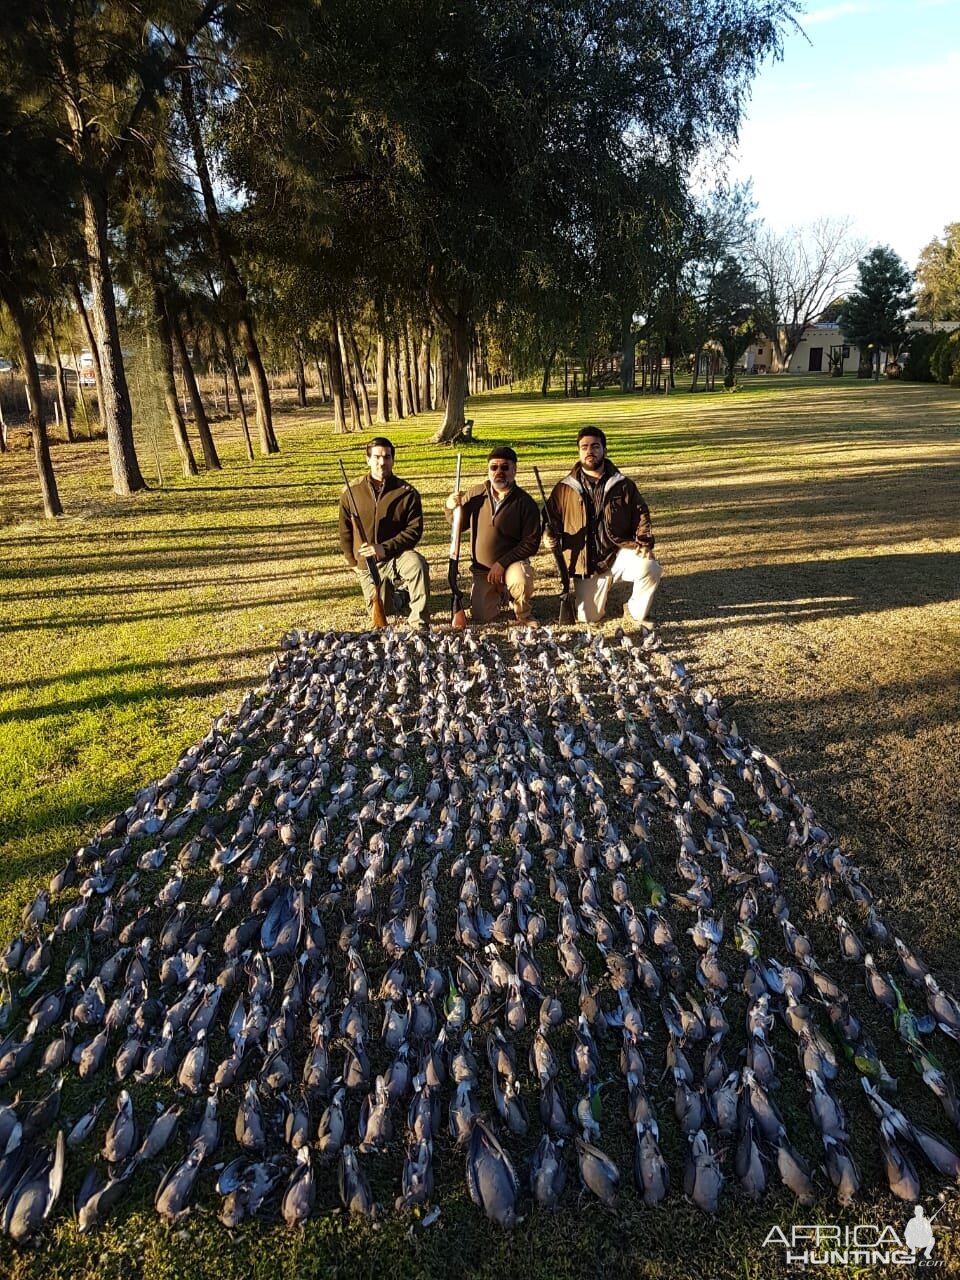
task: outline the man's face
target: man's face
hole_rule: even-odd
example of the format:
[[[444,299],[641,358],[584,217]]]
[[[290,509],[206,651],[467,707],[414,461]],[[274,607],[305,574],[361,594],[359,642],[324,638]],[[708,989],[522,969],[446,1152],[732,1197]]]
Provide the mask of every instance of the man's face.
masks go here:
[[[369,454],[368,462],[372,479],[381,483],[393,473],[394,457],[392,450],[381,446],[374,446]]]
[[[508,459],[494,458],[488,461],[488,475],[492,485],[498,491],[502,492],[508,490],[514,483],[516,472],[516,464]]]
[[[583,467],[589,472],[597,472],[601,470],[605,452],[604,446],[599,438],[592,436],[585,436],[578,441],[579,459]]]

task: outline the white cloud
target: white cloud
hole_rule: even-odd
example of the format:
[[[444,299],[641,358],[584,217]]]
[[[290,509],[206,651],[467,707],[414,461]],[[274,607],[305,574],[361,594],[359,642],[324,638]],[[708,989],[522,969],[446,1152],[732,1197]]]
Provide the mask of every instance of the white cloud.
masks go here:
[[[873,75],[860,77],[860,83],[865,87],[882,88],[882,95],[889,104],[888,95],[890,88],[914,97],[936,97],[943,100],[943,109],[947,110],[947,103],[955,92],[960,76],[960,51],[949,51],[941,59],[898,66],[890,65]],[[898,111],[902,104],[898,102],[896,106]]]
[[[877,5],[866,0],[846,0],[846,2],[829,5],[806,14],[802,14],[799,19],[801,27],[823,24],[852,16],[858,16],[876,11]]]

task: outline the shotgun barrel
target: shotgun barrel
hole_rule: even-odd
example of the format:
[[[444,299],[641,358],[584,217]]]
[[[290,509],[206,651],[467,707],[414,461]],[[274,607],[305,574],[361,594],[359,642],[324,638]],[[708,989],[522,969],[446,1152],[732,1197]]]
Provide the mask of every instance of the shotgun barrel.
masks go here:
[[[558,529],[552,517],[541,477],[538,469],[535,465],[533,469],[543,504],[543,515],[554,543],[552,551],[557,567],[562,587],[560,603],[559,620],[560,624],[573,624],[576,620],[576,612],[570,575],[562,550],[562,530]]]
[[[459,559],[463,518],[463,506],[457,506],[452,514],[448,567],[448,581],[451,592],[451,622],[454,628],[461,629],[466,628],[466,618],[463,598],[459,585]],[[460,493],[462,454],[458,453],[457,458],[454,493]]]

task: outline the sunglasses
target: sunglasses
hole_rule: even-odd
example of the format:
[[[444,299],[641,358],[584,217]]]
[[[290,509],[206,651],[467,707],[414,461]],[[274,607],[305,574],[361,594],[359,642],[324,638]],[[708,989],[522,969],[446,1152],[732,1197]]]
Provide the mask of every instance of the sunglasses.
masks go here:
[[[508,471],[513,464],[508,463],[498,464],[492,463],[488,465],[488,470],[495,471]]]

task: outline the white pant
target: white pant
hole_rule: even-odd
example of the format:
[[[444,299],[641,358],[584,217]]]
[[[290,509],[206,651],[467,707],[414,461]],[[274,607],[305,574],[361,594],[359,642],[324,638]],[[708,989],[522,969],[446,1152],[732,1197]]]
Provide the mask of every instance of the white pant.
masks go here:
[[[645,556],[632,549],[621,549],[607,573],[575,579],[576,608],[578,621],[592,623],[599,621],[605,616],[608,593],[613,582],[626,581],[634,585],[626,606],[627,612],[635,622],[642,622],[646,616],[661,576],[661,565],[651,556]]]

